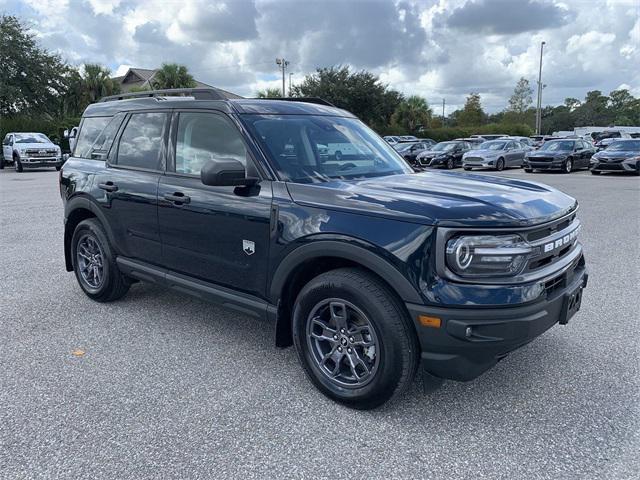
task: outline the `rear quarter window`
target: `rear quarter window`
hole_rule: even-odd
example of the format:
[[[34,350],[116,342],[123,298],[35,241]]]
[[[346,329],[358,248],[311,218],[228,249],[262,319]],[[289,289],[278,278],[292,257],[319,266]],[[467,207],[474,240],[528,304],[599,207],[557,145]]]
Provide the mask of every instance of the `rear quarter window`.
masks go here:
[[[77,141],[74,150],[74,156],[84,158],[91,158],[91,153],[93,145],[108,124],[109,124],[113,117],[87,117],[83,119]]]

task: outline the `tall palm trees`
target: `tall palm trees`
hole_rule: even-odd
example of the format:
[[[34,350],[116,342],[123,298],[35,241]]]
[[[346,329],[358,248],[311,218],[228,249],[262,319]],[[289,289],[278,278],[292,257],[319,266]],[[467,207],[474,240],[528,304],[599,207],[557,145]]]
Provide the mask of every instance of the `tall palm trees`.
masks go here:
[[[82,76],[82,86],[83,92],[87,99],[88,103],[92,103],[105,96],[112,95],[119,92],[119,85],[110,78],[111,73],[109,69],[105,68],[98,64],[84,64],[84,73]]]
[[[188,88],[192,88],[196,86],[196,83],[193,77],[185,66],[176,64],[163,64],[161,68],[156,72],[150,82],[154,89]]]

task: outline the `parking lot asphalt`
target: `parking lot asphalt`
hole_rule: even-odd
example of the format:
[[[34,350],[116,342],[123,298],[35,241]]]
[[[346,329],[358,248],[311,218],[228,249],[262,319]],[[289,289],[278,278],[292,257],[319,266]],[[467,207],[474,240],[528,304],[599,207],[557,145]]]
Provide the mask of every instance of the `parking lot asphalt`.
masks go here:
[[[152,285],[136,284],[125,298],[109,305],[90,301],[64,267],[62,208],[55,171],[28,171],[18,175],[11,167],[0,173],[0,479],[39,478],[367,478],[606,478],[611,479],[640,478],[640,313],[640,178],[617,175],[563,174],[528,174],[514,168],[499,175],[545,182],[575,196],[581,203],[582,234],[590,275],[581,310],[567,326],[555,326],[537,340],[515,352],[478,379],[468,383],[446,382],[436,393],[424,394],[418,378],[405,396],[380,409],[368,412],[352,411],[325,398],[307,381],[292,349],[275,349],[273,326]]]

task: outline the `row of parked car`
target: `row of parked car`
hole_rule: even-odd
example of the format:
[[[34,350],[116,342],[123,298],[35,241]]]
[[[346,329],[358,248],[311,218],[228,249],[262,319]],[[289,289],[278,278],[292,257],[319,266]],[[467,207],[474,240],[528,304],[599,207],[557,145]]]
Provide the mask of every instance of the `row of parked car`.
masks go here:
[[[640,175],[640,139],[628,138],[615,138],[599,148],[588,140],[579,138],[535,137],[525,137],[498,135],[475,135],[471,137],[436,143],[433,139],[410,137],[384,137],[415,169],[419,170],[430,167],[451,169],[461,167],[468,171],[474,168],[489,168],[499,171],[511,167],[521,167],[529,173],[539,170],[557,170],[566,173],[581,169],[588,169],[594,174],[599,174],[604,171],[623,171]]]

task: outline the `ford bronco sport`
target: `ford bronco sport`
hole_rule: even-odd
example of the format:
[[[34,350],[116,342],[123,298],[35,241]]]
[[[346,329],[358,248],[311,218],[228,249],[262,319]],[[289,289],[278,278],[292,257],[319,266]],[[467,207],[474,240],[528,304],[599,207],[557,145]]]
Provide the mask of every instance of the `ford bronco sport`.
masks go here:
[[[218,89],[190,89],[122,95],[89,106],[84,113],[75,149],[60,173],[60,187],[65,209],[64,251],[67,271],[74,271],[81,288],[93,301],[108,302],[122,297],[134,281],[154,282],[252,315],[274,320],[277,347],[295,346],[306,375],[324,394],[353,408],[374,408],[406,389],[420,366],[429,382],[438,383],[443,379],[471,380],[557,323],[565,324],[580,307],[587,276],[578,232],[577,201],[559,191],[537,183],[451,172],[414,172],[386,142],[349,113],[317,99],[264,100],[240,98]],[[325,146],[349,143],[348,153],[336,158]]]

